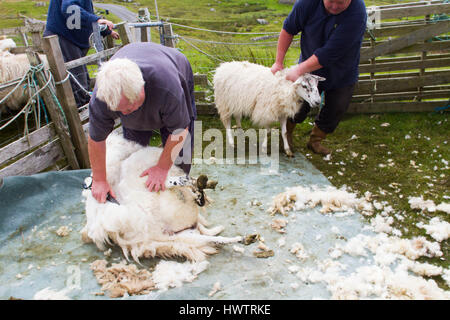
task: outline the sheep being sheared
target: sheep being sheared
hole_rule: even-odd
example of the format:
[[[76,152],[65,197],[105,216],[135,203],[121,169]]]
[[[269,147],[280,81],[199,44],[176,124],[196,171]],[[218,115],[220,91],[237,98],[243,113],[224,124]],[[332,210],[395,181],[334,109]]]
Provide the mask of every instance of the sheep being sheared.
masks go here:
[[[231,119],[234,115],[239,128],[242,116],[248,116],[254,124],[266,128],[274,122],[279,121],[281,127],[284,149],[288,156],[293,156],[287,140],[286,123],[288,118],[293,118],[300,108],[302,100],[306,100],[312,107],[318,106],[322,100],[317,87],[319,82],[326,79],[309,73],[301,76],[294,82],[285,79],[289,69],[282,70],[273,75],[270,68],[244,61],[234,61],[221,64],[215,71],[214,80],[215,104],[221,119],[226,129],[228,145],[234,146],[234,141],[231,131]],[[267,134],[262,144],[263,149],[267,149]]]
[[[215,236],[224,229],[220,226],[210,229],[205,228],[206,220],[200,215],[195,186],[176,186],[168,188],[162,192],[149,192],[145,185],[146,177],[140,177],[141,172],[156,164],[163,149],[154,147],[143,147],[112,133],[107,140],[107,153],[106,157],[107,179],[113,190],[120,205],[111,202],[99,203],[93,197],[90,190],[84,190],[83,195],[86,199],[86,212],[87,222],[82,231],[82,237],[85,242],[93,241],[103,251],[105,243],[119,245],[127,259],[129,254],[137,261],[142,257],[148,258],[157,256],[164,257],[181,256],[194,261],[204,260],[208,254],[212,254],[217,252],[215,245],[242,241],[242,237],[235,237],[231,238]],[[174,166],[169,170],[168,177],[185,175],[181,168]]]

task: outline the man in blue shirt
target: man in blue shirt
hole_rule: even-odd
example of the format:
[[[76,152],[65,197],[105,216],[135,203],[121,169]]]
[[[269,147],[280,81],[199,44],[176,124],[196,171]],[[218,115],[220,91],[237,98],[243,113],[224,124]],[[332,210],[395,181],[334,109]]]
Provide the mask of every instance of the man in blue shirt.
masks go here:
[[[298,65],[288,73],[287,79],[293,81],[303,74],[308,72],[327,78],[319,84],[319,92],[325,92],[325,102],[317,117],[307,145],[313,152],[324,155],[329,154],[329,150],[320,144],[322,140],[336,129],[350,103],[354,87],[358,79],[358,67],[360,55],[360,50],[365,30],[367,17],[365,5],[363,0],[298,0],[294,5],[292,11],[286,19],[279,37],[276,60],[271,69],[273,74],[284,68],[283,61],[294,36],[301,31],[301,54]],[[310,110],[309,104],[304,102],[295,117],[287,122],[288,138],[289,143],[292,148],[292,134],[296,124],[304,121]]]
[[[101,34],[104,36],[110,34],[116,39],[120,36],[114,31],[112,31],[113,23],[94,14],[92,0],[51,0],[49,6],[46,27],[43,36],[58,35],[60,45],[63,56],[65,62],[78,59],[86,55],[90,47],[89,38],[93,31],[92,24],[94,22],[107,25],[108,28]],[[76,102],[79,107],[89,102],[90,96],[84,91],[89,91],[89,77],[87,69],[85,65],[69,70],[75,77],[83,89],[72,78],[70,79]]]

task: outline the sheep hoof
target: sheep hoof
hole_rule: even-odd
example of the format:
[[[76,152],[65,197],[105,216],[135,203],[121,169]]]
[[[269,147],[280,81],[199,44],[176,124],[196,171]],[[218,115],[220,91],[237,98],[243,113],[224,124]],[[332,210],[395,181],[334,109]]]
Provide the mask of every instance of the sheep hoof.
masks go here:
[[[290,158],[294,158],[294,153],[293,155],[292,151],[288,150],[285,150],[286,155]]]

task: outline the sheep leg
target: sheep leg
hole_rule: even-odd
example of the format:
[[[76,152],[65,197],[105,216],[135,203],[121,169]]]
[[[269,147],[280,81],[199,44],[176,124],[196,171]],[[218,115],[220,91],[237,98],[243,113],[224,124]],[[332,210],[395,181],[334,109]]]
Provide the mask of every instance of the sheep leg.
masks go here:
[[[287,137],[287,126],[286,128],[287,122],[287,118],[281,118],[280,121],[281,128],[282,134],[283,146],[287,156],[289,157],[293,157],[294,156],[291,150],[290,149]]]
[[[224,119],[223,120],[224,127],[226,128],[227,142],[230,147],[234,148],[234,138],[232,133],[231,124],[231,116],[230,118]]]
[[[236,127],[238,128],[242,128],[241,123],[241,115],[236,115],[238,116],[235,116],[236,123]]]

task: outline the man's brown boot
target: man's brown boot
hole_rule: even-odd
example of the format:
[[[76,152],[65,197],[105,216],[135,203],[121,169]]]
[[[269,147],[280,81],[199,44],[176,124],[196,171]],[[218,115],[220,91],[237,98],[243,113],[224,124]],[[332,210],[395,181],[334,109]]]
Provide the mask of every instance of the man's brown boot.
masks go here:
[[[332,152],[325,147],[321,145],[321,141],[325,139],[327,134],[315,125],[312,130],[309,141],[308,140],[307,146],[308,148],[314,152],[314,153],[323,155],[327,155],[331,153]]]

